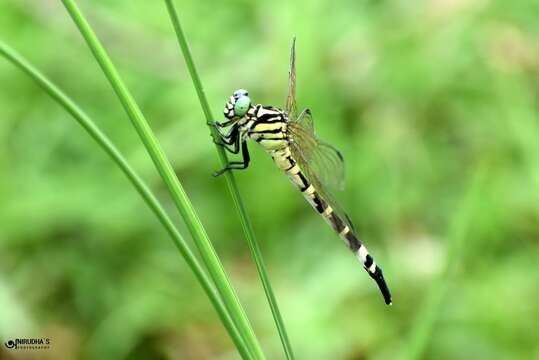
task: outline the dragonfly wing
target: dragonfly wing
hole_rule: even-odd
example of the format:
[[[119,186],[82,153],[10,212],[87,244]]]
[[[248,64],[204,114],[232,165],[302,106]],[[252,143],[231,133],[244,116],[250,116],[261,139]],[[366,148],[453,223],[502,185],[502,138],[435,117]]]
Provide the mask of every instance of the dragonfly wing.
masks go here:
[[[315,135],[314,134],[314,125],[311,112],[310,109],[306,108],[302,112],[298,117],[291,120],[291,122],[295,124],[294,127],[299,128],[307,134],[312,137],[316,139]]]
[[[302,172],[315,189],[334,210],[350,229],[355,229],[349,217],[332,195],[329,189],[343,189],[344,181],[344,162],[341,153],[333,146],[318,139],[315,134],[312,117],[309,109],[305,109],[298,118],[293,120],[288,123],[288,128],[291,152]]]
[[[329,187],[340,191],[344,190],[344,180],[345,174],[344,159],[340,151],[328,143],[320,142],[317,147],[313,157],[315,160],[312,167],[316,173],[320,174],[322,182]]]
[[[310,109],[305,109],[298,118],[293,120],[288,123],[289,137],[296,146],[296,150],[301,153],[302,157],[306,163],[322,184],[328,188],[335,189],[340,191],[344,189],[344,179],[345,173],[344,160],[342,154],[333,146],[317,138],[314,132],[314,127]]]
[[[288,115],[290,119],[296,118],[296,81],[295,58],[295,35],[292,40],[289,71],[288,86],[288,94],[285,106],[285,111]]]
[[[302,144],[294,141],[290,143],[290,148],[292,155],[296,161],[301,171],[308,181],[314,186],[315,190],[333,210],[338,216],[344,224],[354,231],[356,230],[349,217],[340,204],[335,199],[318,175],[315,169],[311,166],[311,162],[305,157],[306,153],[302,147]]]

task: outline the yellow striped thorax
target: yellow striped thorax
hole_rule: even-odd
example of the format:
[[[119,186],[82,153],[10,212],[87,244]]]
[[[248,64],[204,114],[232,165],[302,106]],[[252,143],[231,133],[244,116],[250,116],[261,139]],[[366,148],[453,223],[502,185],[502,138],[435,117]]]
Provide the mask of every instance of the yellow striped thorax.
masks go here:
[[[224,111],[224,115],[238,125],[240,133],[243,139],[249,138],[256,141],[268,151],[273,151],[282,149],[288,146],[287,126],[288,116],[281,110],[272,106],[252,105],[250,99],[246,90],[241,89],[234,92],[225,105]]]

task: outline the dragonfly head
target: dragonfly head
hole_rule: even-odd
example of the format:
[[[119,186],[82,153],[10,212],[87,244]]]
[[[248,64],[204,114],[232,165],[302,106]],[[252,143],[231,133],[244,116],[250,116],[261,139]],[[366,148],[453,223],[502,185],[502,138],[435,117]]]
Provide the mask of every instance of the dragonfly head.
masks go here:
[[[243,117],[249,109],[251,105],[251,101],[246,90],[242,89],[238,89],[240,90],[236,90],[227,102],[224,109],[224,114],[226,118],[230,119]]]

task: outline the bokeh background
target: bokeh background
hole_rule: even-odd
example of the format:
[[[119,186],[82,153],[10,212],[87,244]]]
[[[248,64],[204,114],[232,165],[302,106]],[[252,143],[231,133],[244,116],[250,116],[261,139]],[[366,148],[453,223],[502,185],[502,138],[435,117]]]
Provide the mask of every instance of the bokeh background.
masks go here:
[[[298,107],[311,107],[319,136],[337,146],[347,159],[346,190],[338,195],[373,254],[383,267],[394,296],[394,306],[386,307],[377,289],[350,253],[255,143],[250,146],[253,160],[249,170],[237,173],[237,180],[256,231],[297,359],[539,359],[539,42],[539,2],[533,0],[327,1],[176,1],[213,112],[220,115],[225,99],[237,88],[247,88],[255,102],[281,106],[285,101],[290,40],[297,34]],[[70,116],[13,66],[0,58],[0,340],[35,335],[50,337],[54,345],[47,351],[22,353],[0,349],[1,359],[237,359],[237,355],[212,307],[167,235],[123,175]],[[210,176],[219,163],[163,2],[122,0],[79,1],[81,6],[111,55],[161,141],[231,277],[269,359],[283,358],[279,340],[237,217],[223,179]],[[75,99],[116,143],[165,204],[187,238],[187,232],[120,105],[59,0],[5,0],[0,3],[0,35]]]

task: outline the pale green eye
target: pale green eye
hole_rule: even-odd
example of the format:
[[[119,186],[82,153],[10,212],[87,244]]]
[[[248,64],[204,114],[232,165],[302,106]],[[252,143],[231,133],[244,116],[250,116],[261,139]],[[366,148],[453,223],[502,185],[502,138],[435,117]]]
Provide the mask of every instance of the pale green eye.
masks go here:
[[[234,114],[239,117],[244,116],[248,110],[250,106],[251,102],[250,98],[247,96],[240,96],[236,101],[234,107]]]

